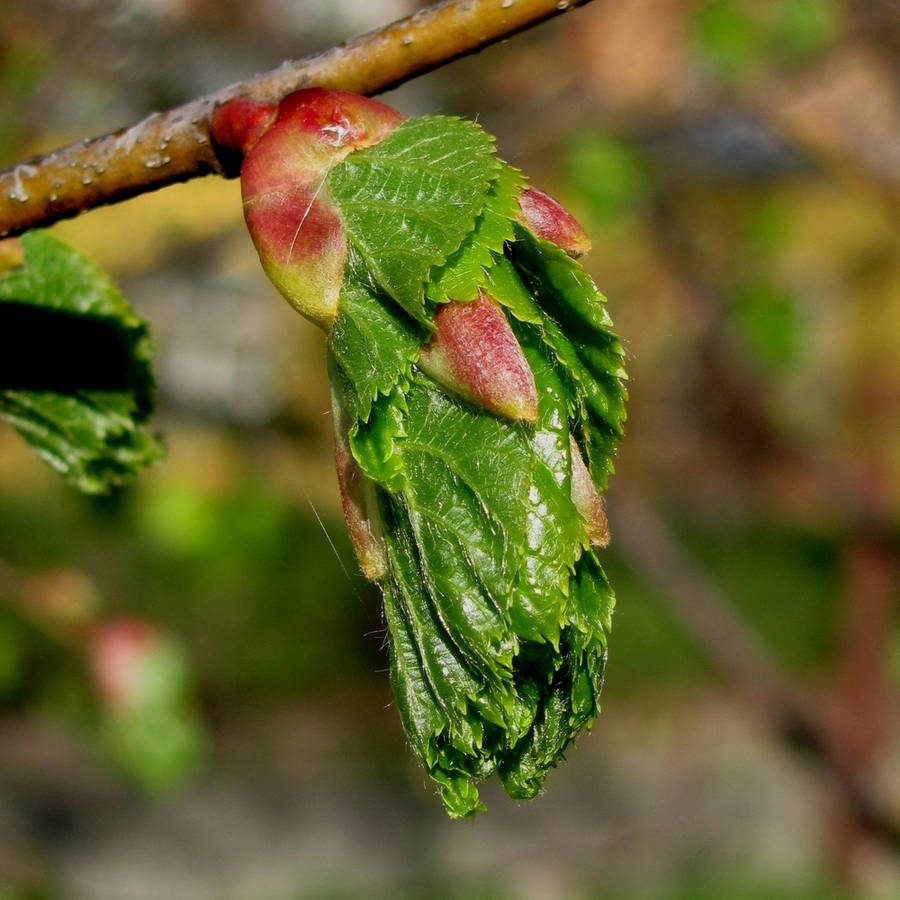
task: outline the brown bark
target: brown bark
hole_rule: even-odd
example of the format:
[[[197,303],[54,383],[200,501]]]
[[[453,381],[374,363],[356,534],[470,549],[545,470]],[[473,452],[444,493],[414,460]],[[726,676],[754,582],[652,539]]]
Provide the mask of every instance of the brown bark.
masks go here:
[[[843,612],[840,633],[837,675],[829,724],[835,757],[843,768],[861,780],[869,777],[884,735],[889,698],[887,663],[889,639],[900,578],[900,563],[891,543],[876,535],[864,534],[854,537],[845,550],[843,564],[844,573]],[[868,836],[866,828],[856,809],[845,807],[837,811],[830,861],[842,882],[851,886],[857,882],[858,864]]]
[[[138,123],[113,134],[80,142],[0,172],[0,238],[47,225],[94,207],[117,202],[148,191],[210,173],[231,174],[211,142],[209,124],[215,106],[237,95],[273,104],[292,91],[312,85],[373,95],[497,42],[590,0],[444,0],[400,21],[312,57],[295,62],[166,112],[154,114]]]

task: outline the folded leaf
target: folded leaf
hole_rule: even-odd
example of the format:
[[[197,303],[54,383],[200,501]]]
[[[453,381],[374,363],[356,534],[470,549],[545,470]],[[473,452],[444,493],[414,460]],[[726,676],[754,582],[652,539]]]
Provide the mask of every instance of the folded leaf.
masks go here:
[[[427,117],[404,121],[384,141],[352,154],[332,170],[326,182],[344,222],[350,244],[358,250],[377,285],[416,320],[430,325],[430,318],[424,306],[424,285],[430,278],[432,268],[444,265],[474,228],[485,204],[489,187],[499,174],[499,163],[493,154],[493,141],[473,123],[445,117]]]

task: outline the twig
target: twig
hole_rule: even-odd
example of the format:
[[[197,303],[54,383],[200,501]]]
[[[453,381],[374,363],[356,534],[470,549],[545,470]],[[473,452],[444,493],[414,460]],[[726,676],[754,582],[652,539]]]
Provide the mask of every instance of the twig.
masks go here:
[[[271,104],[293,91],[311,85],[369,95],[379,93],[526,29],[590,0],[445,0],[400,21],[312,57],[290,63],[164,113],[156,113],[134,125],[110,135],[87,140],[35,158],[0,173],[0,237],[14,235],[35,227],[42,227],[92,208],[210,173],[226,174],[210,138],[209,123],[214,107],[236,95]]]

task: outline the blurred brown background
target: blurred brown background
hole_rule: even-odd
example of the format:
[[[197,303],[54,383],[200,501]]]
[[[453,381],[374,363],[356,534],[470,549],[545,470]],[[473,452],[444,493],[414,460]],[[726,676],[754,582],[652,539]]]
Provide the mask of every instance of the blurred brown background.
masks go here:
[[[803,900],[900,897],[900,637],[894,612],[900,577],[900,6],[890,0],[596,0],[587,7],[408,85],[384,98],[408,114],[449,113],[475,118],[498,138],[499,153],[571,208],[595,242],[586,265],[603,291],[629,357],[629,419],[609,502],[613,541],[605,561],[618,596],[603,714],[532,804],[516,804],[491,787],[487,814],[452,824],[407,748],[391,699],[378,594],[359,577],[342,524],[334,481],[323,342],[267,285],[242,226],[238,184],[209,178],[90,213],[54,230],[103,265],[154,330],[159,388],[157,426],[168,437],[168,461],[110,498],[84,498],[60,483],[5,426],[0,432],[0,898],[296,900]],[[407,0],[0,0],[0,166],[118,127],[412,12]],[[145,712],[123,719],[96,685],[103,665],[137,665]]]

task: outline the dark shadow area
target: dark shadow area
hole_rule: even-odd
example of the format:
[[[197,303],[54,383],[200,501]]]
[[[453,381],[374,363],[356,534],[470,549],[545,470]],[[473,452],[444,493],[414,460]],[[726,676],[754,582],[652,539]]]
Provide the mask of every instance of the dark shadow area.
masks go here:
[[[17,303],[0,303],[0,390],[50,391],[69,394],[82,390],[123,391],[132,387],[135,380],[129,342],[112,320],[89,318]]]

